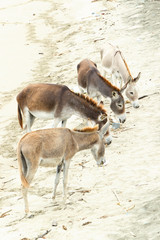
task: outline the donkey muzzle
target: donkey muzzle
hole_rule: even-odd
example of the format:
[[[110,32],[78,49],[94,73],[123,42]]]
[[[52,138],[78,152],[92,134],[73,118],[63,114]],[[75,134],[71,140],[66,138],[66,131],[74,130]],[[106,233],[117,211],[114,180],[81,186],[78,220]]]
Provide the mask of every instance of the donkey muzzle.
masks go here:
[[[108,145],[110,145],[112,142],[112,136],[110,135],[106,137],[104,137],[104,143]]]
[[[126,117],[125,112],[124,114],[118,115],[118,118],[120,123],[124,123],[126,121]]]
[[[132,102],[132,106],[135,108],[139,108],[140,106],[138,100]]]
[[[127,120],[125,119],[121,119],[123,120],[119,119],[120,123],[123,123]]]

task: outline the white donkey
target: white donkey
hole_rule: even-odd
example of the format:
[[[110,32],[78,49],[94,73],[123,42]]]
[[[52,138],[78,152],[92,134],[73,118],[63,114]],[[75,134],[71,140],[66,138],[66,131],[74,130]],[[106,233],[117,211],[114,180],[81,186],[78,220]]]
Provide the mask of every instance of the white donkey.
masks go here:
[[[17,155],[20,174],[22,186],[22,192],[24,200],[26,214],[30,213],[29,212],[29,208],[28,201],[27,197],[28,189],[32,181],[39,166],[50,167],[57,166],[57,170],[53,193],[52,197],[55,198],[57,186],[59,182],[60,177],[60,173],[63,165],[63,182],[64,202],[66,198],[66,188],[67,182],[68,170],[72,157],[78,152],[85,149],[90,149],[98,165],[105,163],[105,151],[104,136],[107,131],[109,126],[109,121],[98,131],[98,127],[96,126],[93,128],[88,128],[81,130],[81,132],[75,130],[73,131],[67,128],[55,128],[39,130],[28,133],[23,136],[19,142],[17,151]]]
[[[122,86],[122,82],[127,83],[129,80],[129,83],[125,91],[126,95],[131,102],[134,108],[138,108],[139,107],[138,96],[138,92],[136,88],[136,84],[140,77],[141,73],[139,72],[138,76],[135,78],[133,78],[126,62],[122,54],[122,53],[117,46],[113,46],[113,45],[109,43],[105,43],[105,48],[101,50],[101,60],[102,66],[104,70],[104,76],[106,76],[106,72],[111,76],[112,82],[115,85],[117,85],[117,81],[121,82],[120,83],[120,86]]]

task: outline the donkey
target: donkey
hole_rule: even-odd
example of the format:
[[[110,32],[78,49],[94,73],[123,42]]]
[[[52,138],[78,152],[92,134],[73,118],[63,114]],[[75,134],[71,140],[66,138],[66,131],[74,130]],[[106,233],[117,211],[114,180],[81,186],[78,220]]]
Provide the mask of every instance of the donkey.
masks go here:
[[[66,126],[67,119],[68,119],[74,114],[84,118],[88,118],[98,124],[100,129],[107,121],[107,114],[105,110],[102,105],[98,105],[96,101],[82,94],[72,92],[66,85],[51,84],[40,83],[36,84],[31,84],[26,87],[17,95],[18,109],[18,116],[19,124],[23,130],[23,121],[22,112],[26,122],[27,133],[31,131],[31,127],[35,118],[46,119],[53,119],[53,127],[57,127],[60,122],[62,123],[62,127]]]
[[[100,55],[101,53],[101,60],[102,66],[104,70],[104,76],[106,75],[106,71],[110,76],[111,74],[112,82],[112,83],[117,81],[116,80],[120,81],[120,84],[129,82],[129,83],[126,89],[125,93],[127,97],[131,102],[133,107],[136,108],[140,107],[139,106],[138,97],[138,92],[136,88],[136,84],[140,77],[141,73],[139,72],[138,76],[135,78],[133,78],[126,62],[121,52],[118,47],[111,45],[113,44],[107,43],[105,46],[105,48],[101,50]]]
[[[109,126],[109,122],[107,122],[99,131],[97,126],[91,129],[85,129],[80,132],[66,128],[53,128],[34,131],[26,134],[22,137],[18,144],[17,153],[18,163],[20,175],[22,186],[22,193],[24,201],[26,215],[29,213],[29,208],[28,201],[27,197],[28,189],[32,181],[39,166],[49,167],[53,167],[57,166],[56,176],[54,186],[52,198],[54,199],[56,195],[56,191],[60,178],[60,173],[63,165],[63,182],[64,204],[66,199],[66,191],[68,171],[71,159],[76,153],[85,149],[90,149],[98,165],[103,165],[105,162],[105,148],[103,138]]]
[[[108,80],[101,76],[99,70],[98,72],[97,66],[95,63],[88,59],[84,59],[77,65],[78,79],[78,84],[81,91],[85,89],[89,95],[89,96],[94,97],[92,98],[97,97],[99,103],[101,99],[101,95],[103,95],[103,97],[108,97],[112,100],[111,101],[110,107],[114,113],[118,118],[120,122],[124,123],[126,119],[124,97],[123,99],[122,93],[127,86],[128,82],[121,89],[121,90],[115,86],[112,85]]]

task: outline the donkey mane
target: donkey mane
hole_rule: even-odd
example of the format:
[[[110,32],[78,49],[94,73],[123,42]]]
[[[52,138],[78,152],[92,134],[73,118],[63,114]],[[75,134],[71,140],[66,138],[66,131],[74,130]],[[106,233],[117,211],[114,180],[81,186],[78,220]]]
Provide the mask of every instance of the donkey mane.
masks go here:
[[[98,103],[96,101],[89,97],[83,94],[77,93],[76,93],[72,91],[72,93],[79,97],[83,99],[87,102],[91,104],[92,106],[97,108],[99,110],[104,114],[106,114],[106,110],[103,108],[103,104],[99,104],[98,106]]]
[[[73,129],[73,130],[77,132],[94,132],[98,131],[99,126],[97,125],[93,127],[85,127],[82,129],[75,129],[77,128]]]
[[[132,79],[133,81],[134,79],[132,76],[128,66],[124,58],[122,57],[123,60],[129,74]]]
[[[119,52],[124,63],[129,74],[129,75],[132,79],[133,81],[134,79],[132,76],[129,68],[126,61],[125,60],[120,50],[117,50],[114,56]]]
[[[117,91],[119,91],[121,90],[117,87],[113,85],[111,85],[113,84],[101,75],[98,73],[96,74],[108,85],[112,88]]]

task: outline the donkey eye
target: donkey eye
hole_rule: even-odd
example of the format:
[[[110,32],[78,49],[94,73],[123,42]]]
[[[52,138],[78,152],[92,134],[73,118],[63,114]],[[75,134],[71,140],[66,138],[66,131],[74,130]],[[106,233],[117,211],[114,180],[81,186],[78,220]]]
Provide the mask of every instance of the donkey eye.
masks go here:
[[[131,95],[133,95],[133,92],[130,92]]]
[[[118,108],[119,106],[121,109],[122,105],[123,104],[118,104]]]

